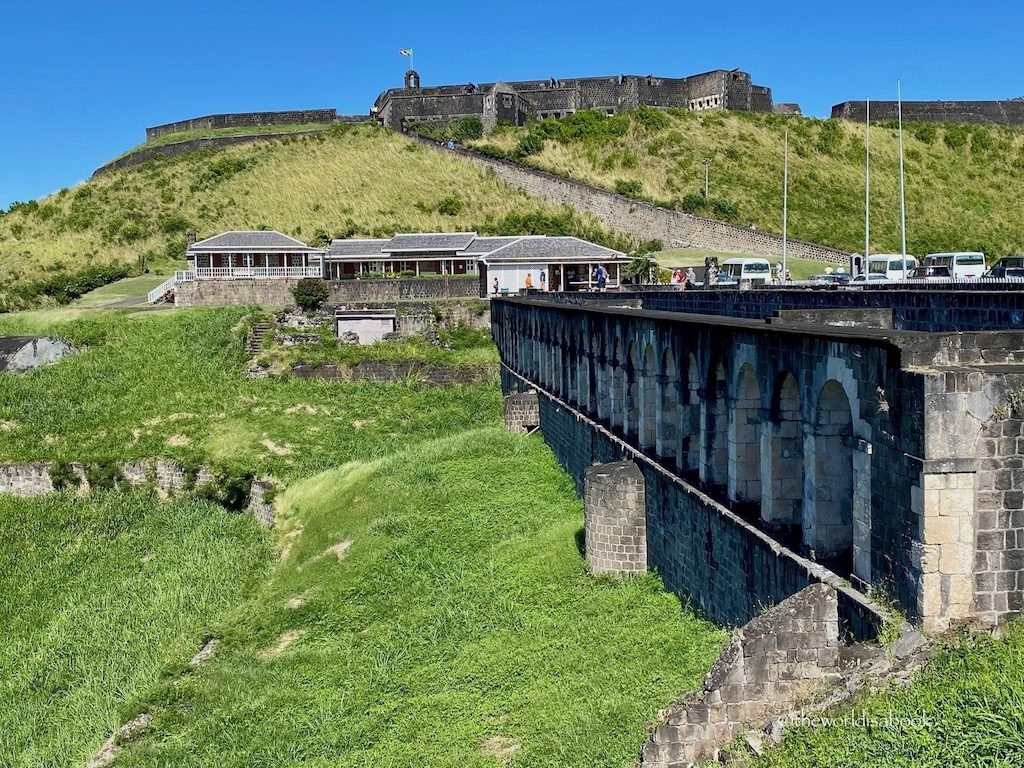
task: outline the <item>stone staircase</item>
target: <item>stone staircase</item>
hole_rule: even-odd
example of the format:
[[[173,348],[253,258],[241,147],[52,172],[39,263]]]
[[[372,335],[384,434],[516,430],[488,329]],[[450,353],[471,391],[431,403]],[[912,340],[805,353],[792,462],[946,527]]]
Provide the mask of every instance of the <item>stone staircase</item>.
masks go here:
[[[255,324],[250,328],[246,339],[245,348],[247,356],[253,357],[259,353],[262,349],[263,341],[266,336],[272,335],[274,331],[274,327],[272,323],[268,321],[264,321]]]

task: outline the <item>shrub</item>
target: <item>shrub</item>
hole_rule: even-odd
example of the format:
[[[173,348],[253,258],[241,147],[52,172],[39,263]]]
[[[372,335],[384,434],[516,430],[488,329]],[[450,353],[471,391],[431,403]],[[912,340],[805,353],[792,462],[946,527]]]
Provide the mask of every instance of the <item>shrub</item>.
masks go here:
[[[539,153],[544,149],[544,141],[542,137],[532,132],[520,139],[517,145],[516,154],[520,158]]]
[[[642,105],[632,112],[633,119],[646,131],[653,134],[670,126],[670,119],[664,111],[646,105]]]
[[[450,127],[449,132],[451,138],[457,141],[465,141],[478,139],[482,137],[483,133],[483,124],[479,117],[473,115],[464,117],[457,121]]]
[[[680,200],[679,208],[685,212],[690,213],[694,213],[702,211],[706,208],[707,202],[706,198],[700,193],[688,193]]]
[[[91,491],[106,490],[114,490],[123,478],[121,471],[117,463],[110,460],[91,462],[84,465],[84,472]]]
[[[159,221],[160,230],[167,235],[173,235],[185,233],[191,226],[189,221],[183,216],[177,213],[173,213],[161,217]]]
[[[60,491],[76,488],[80,485],[80,478],[68,462],[60,461],[55,461],[51,464],[50,471],[50,476],[52,484],[55,490]]]
[[[437,211],[443,215],[454,216],[458,215],[462,209],[463,203],[459,196],[450,195],[442,199],[438,204]]]
[[[712,199],[711,204],[711,210],[715,217],[727,220],[736,220],[739,215],[739,209],[734,203],[721,199]]]
[[[616,181],[614,186],[616,193],[629,197],[640,197],[643,193],[643,184],[638,180],[625,180],[621,179]]]
[[[949,125],[945,127],[943,138],[945,144],[951,149],[956,150],[964,147],[967,143],[970,131],[967,127],[959,125]]]
[[[292,291],[297,305],[302,309],[308,312],[317,310],[324,304],[329,295],[329,290],[325,281],[319,278],[302,278]]]
[[[210,482],[197,489],[197,496],[222,506],[231,511],[240,512],[248,505],[254,474],[222,467],[213,471],[214,479]]]
[[[937,127],[933,124],[929,123],[921,123],[913,126],[912,133],[919,141],[931,145],[936,141],[938,133]]]
[[[315,230],[313,236],[309,243],[312,247],[325,247],[329,245],[331,241],[330,235],[326,229],[320,227]]]

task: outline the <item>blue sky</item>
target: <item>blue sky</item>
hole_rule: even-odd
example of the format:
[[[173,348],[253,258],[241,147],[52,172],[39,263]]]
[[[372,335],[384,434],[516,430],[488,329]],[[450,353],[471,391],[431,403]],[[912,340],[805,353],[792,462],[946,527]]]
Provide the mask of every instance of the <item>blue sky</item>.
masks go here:
[[[44,195],[86,179],[97,166],[143,140],[145,126],[213,112],[333,107],[344,113],[366,113],[378,91],[399,84],[407,62],[397,50],[411,46],[424,84],[625,73],[679,76],[719,68],[742,68],[752,73],[756,83],[772,86],[776,101],[797,101],[808,115],[826,116],[832,104],[850,98],[894,98],[896,77],[902,77],[906,99],[961,98],[993,99],[1024,95],[1024,17],[1017,2],[996,0],[968,5],[946,1],[897,3],[871,0],[859,4],[811,2],[631,2],[604,0],[561,2],[349,2],[146,2],[36,2],[8,2],[0,13],[0,206]]]

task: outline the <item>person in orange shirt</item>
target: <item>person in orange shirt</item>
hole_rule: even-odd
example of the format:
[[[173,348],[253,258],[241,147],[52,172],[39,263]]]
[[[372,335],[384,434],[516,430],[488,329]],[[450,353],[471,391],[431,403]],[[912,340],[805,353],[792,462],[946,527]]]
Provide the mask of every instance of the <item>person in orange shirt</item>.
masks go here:
[[[525,289],[532,289],[533,285],[532,274],[528,273],[525,279]]]

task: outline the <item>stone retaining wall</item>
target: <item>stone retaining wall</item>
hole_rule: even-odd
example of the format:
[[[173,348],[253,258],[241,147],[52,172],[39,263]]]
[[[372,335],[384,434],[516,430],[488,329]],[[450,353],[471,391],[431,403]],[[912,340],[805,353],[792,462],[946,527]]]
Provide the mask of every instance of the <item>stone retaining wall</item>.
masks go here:
[[[353,303],[478,297],[479,291],[478,281],[471,279],[451,279],[446,287],[444,279],[414,278],[400,279],[328,281],[329,293],[327,302],[338,306]],[[178,283],[175,288],[175,305],[181,307],[206,306],[257,306],[274,307],[295,305],[293,290],[299,279],[240,280],[200,280]]]
[[[151,484],[162,498],[172,497],[186,491],[190,487],[199,487],[216,481],[216,477],[209,467],[201,466],[192,474],[185,466],[168,459],[144,459],[117,463],[116,467],[120,475],[120,482],[134,488]],[[55,462],[41,461],[21,464],[8,463],[0,464],[0,492],[20,497],[30,497],[55,492],[53,473]],[[273,506],[266,499],[266,493],[274,484],[266,480],[253,480],[250,492],[250,499],[246,509],[263,525],[272,526],[274,522]],[[77,480],[76,487],[79,493],[87,493],[90,489],[87,468],[88,464],[75,462],[66,466]]]
[[[463,148],[449,149],[430,140],[419,139],[423,145],[440,152],[454,154],[496,174],[499,178],[530,195],[568,206],[595,216],[611,229],[630,234],[642,240],[658,239],[667,247],[690,247],[771,257],[778,257],[781,253],[782,241],[780,236],[663,208],[633,199],[581,182],[483,155]],[[814,259],[846,265],[849,261],[849,254],[837,249],[797,240],[788,240],[788,254],[797,258]]]
[[[814,584],[750,621],[732,638],[707,676],[702,692],[685,698],[673,705],[665,722],[658,727],[643,748],[641,763],[645,768],[687,768],[697,761],[714,757],[718,749],[727,744],[747,728],[763,726],[769,718],[788,712],[816,688],[823,688],[841,679],[838,608],[836,591],[825,584]]]
[[[434,365],[413,361],[386,362],[382,361],[364,361],[351,366],[343,366],[332,364],[315,367],[307,365],[297,365],[291,369],[291,373],[298,378],[343,381],[365,381],[382,384],[400,383],[411,380],[437,386],[448,386],[462,384],[470,384],[494,380],[497,373],[496,366],[481,366],[474,368],[457,368],[452,366]]]
[[[336,109],[330,108],[300,110],[252,112],[207,115],[146,128],[147,141],[169,134],[197,130],[254,127],[275,124],[309,124],[318,123],[329,124],[335,122],[337,118]]]

